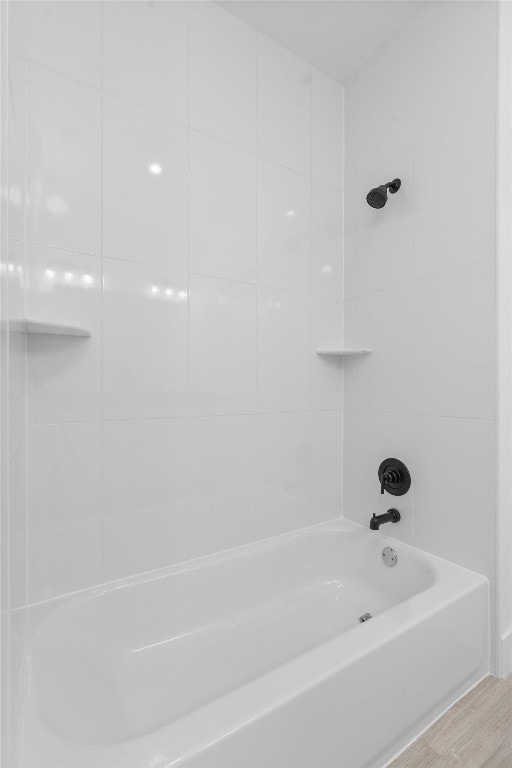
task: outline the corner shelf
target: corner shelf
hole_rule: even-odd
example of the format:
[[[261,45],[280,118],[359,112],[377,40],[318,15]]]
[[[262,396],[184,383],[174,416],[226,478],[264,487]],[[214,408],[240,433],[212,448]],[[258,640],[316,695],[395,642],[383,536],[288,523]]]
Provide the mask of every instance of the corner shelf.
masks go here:
[[[337,349],[318,349],[317,352],[318,355],[327,356],[337,356],[341,357],[358,356],[370,354],[373,351],[370,349],[352,349],[341,348]]]
[[[90,331],[85,328],[69,325],[62,323],[53,323],[28,319],[22,319],[20,320],[14,320],[9,322],[9,331],[14,332],[32,334],[57,335],[87,338],[91,336]]]

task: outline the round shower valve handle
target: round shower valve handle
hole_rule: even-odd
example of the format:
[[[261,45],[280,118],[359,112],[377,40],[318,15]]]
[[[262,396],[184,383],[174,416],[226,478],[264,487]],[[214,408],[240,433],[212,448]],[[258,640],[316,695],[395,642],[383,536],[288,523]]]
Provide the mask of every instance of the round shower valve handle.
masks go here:
[[[401,479],[401,475],[399,471],[392,469],[386,471],[382,473],[380,480],[381,486],[381,494],[383,494],[385,489],[386,484],[393,485],[399,484]]]
[[[408,468],[401,460],[393,458],[388,458],[381,462],[378,471],[378,476],[382,495],[386,491],[392,495],[397,496],[404,495],[409,490],[411,483],[411,477]]]

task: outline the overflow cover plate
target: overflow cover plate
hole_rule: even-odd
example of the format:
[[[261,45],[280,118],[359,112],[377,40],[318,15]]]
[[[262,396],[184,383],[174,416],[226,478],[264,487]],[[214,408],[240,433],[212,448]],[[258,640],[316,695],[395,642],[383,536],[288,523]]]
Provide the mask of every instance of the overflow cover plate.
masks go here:
[[[384,562],[388,567],[392,567],[396,565],[398,558],[397,553],[390,547],[385,547],[382,552],[382,557]]]

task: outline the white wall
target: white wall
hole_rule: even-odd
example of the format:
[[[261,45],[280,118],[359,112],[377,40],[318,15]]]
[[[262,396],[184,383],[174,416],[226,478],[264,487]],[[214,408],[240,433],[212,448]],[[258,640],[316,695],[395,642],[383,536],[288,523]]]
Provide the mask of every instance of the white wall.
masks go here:
[[[17,480],[18,509],[13,510],[13,606],[28,604],[338,516],[341,510],[341,367],[316,357],[315,347],[342,339],[342,88],[213,3],[16,3],[12,10],[17,22],[11,40],[11,83],[13,88],[11,259],[28,317],[87,326],[93,335],[87,340],[29,336],[26,351],[26,390],[23,381],[24,347],[19,343],[14,410],[18,448],[11,472]]]
[[[374,348],[372,356],[347,363],[345,376],[344,511],[347,517],[367,525],[370,515],[396,505],[404,518],[390,534],[495,579],[496,452],[495,447],[496,330],[495,254],[496,6],[493,2],[430,2],[346,87],[345,308],[346,342]],[[404,498],[380,497],[376,472],[381,460],[389,456],[403,459],[412,471],[412,489]],[[402,189],[380,210],[371,209],[364,199],[370,187],[401,177]]]
[[[500,3],[498,18],[498,65],[497,188],[497,235],[498,369],[498,478],[497,575],[497,609],[499,618],[497,644],[500,674],[505,675],[512,673],[512,430],[512,267],[510,256],[512,249],[512,219],[510,213],[512,206],[512,7],[507,3]]]

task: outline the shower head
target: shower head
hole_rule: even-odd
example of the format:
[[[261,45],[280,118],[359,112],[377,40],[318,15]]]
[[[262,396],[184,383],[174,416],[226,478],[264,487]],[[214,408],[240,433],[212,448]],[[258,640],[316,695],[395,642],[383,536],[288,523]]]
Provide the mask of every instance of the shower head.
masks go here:
[[[388,189],[391,194],[397,193],[401,185],[401,180],[397,178],[390,182],[372,189],[370,191],[366,197],[368,204],[373,208],[378,209],[384,207],[387,201],[387,195]]]

